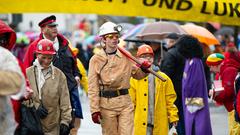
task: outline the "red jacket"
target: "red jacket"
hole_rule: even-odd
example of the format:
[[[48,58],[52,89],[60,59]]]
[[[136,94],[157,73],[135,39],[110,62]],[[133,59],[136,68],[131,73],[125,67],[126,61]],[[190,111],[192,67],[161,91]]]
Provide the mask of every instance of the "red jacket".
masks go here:
[[[217,96],[215,98],[216,101],[221,104],[225,104],[224,105],[228,112],[232,111],[234,109],[233,104],[235,97],[234,88],[234,84],[235,78],[237,74],[239,69],[240,69],[240,57],[239,53],[235,53],[237,54],[227,54],[230,55],[226,58],[225,59],[221,66],[219,76],[222,81],[222,84],[224,88],[224,91],[222,92]]]
[[[18,122],[19,123],[21,119],[20,110],[22,100],[21,102],[21,100],[17,100],[11,99],[11,101],[13,105],[13,109],[15,114],[15,118],[16,122]],[[27,81],[26,74],[26,69],[22,62],[20,62],[22,61],[18,59],[18,62],[24,76]],[[27,84],[26,82],[27,86],[28,88],[29,86],[28,82]]]

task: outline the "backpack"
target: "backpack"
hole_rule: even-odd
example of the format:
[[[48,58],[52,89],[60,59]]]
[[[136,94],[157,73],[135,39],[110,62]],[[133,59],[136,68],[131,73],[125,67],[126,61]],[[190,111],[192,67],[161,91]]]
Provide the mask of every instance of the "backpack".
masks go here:
[[[240,73],[239,71],[235,79],[234,85],[235,97],[236,97],[234,101],[234,105],[235,115],[235,121],[239,123],[240,123],[239,111],[238,113],[237,110],[237,106],[236,108],[237,102],[237,95],[239,91],[240,87]]]

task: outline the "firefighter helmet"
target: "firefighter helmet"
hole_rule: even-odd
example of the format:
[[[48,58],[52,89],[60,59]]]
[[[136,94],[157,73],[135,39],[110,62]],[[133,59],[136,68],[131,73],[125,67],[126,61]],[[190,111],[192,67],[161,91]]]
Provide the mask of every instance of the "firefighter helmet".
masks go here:
[[[140,45],[142,46],[138,47],[137,55],[138,57],[143,54],[149,54],[154,55],[152,48],[148,45],[144,44],[145,45]]]
[[[50,55],[56,54],[56,53],[53,47],[53,42],[47,39],[43,39],[39,41],[37,45],[36,53],[45,54],[52,54]]]
[[[101,26],[99,30],[99,36],[103,36],[107,34],[113,33],[117,33],[121,32],[122,28],[122,26],[120,25],[116,25],[115,23],[109,22],[107,22],[102,25]]]

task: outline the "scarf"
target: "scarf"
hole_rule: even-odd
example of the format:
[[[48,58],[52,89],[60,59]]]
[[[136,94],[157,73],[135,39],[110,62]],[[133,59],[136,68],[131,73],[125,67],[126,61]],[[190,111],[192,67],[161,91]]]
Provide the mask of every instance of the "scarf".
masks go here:
[[[37,82],[37,86],[35,87],[37,87],[39,91],[38,90],[39,94],[39,98],[41,101],[42,97],[41,96],[42,88],[47,78],[52,77],[53,80],[54,78],[54,71],[53,66],[51,61],[51,63],[47,69],[44,69],[40,64],[38,59],[37,57],[33,63],[34,69],[36,66],[37,70],[38,76],[35,76],[39,78],[36,78]]]

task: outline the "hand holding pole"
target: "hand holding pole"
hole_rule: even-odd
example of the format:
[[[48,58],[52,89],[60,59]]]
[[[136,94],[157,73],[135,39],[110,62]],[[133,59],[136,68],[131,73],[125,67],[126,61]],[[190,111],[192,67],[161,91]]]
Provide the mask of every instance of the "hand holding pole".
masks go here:
[[[142,64],[141,61],[140,61],[136,58],[134,57],[128,52],[124,49],[120,47],[118,47],[118,50],[124,55],[128,58],[132,60],[138,64],[141,65]],[[160,79],[161,81],[165,82],[166,80],[166,79],[162,77],[162,76],[158,74],[150,68],[146,69],[152,74]]]

